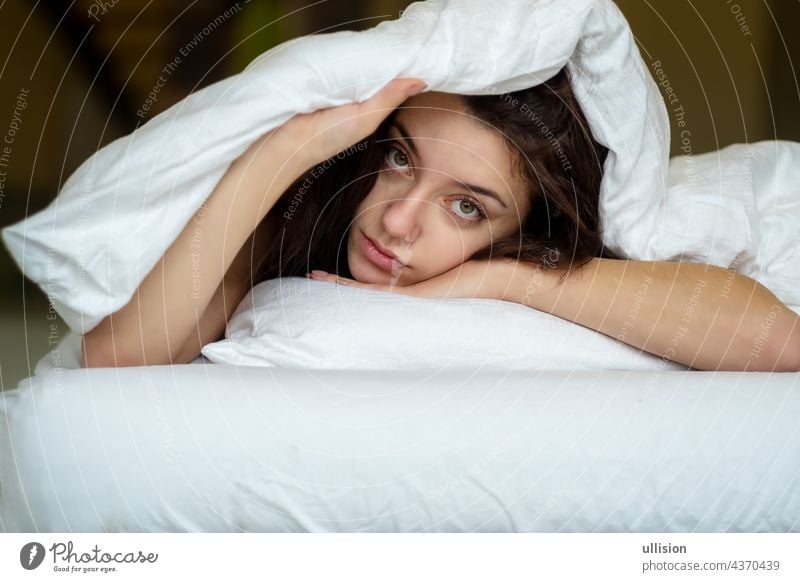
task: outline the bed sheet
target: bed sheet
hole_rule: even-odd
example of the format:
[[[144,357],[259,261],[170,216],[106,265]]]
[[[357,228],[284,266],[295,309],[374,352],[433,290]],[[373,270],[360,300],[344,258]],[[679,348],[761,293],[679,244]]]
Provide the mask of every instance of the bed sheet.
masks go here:
[[[800,374],[679,371],[509,372],[479,370],[387,372],[244,367],[203,363],[116,369],[67,369],[75,360],[75,344],[65,341],[59,354],[42,359],[34,376],[4,394],[0,411],[0,529],[7,532],[173,532],[798,532],[800,523]]]

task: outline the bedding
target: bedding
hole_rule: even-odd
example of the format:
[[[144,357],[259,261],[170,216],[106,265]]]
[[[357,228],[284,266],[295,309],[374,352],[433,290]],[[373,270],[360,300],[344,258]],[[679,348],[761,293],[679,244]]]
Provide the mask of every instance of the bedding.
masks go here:
[[[3,240],[22,271],[48,294],[55,309],[73,331],[84,333],[128,302],[140,283],[206,199],[231,162],[259,137],[282,124],[293,115],[367,99],[392,79],[399,76],[422,78],[430,90],[464,94],[501,94],[541,84],[567,65],[573,77],[573,88],[597,140],[610,148],[601,189],[601,205],[607,246],[633,257],[659,255],[659,229],[681,228],[661,215],[669,150],[669,125],[664,102],[640,55],[627,21],[612,0],[507,0],[500,11],[486,0],[431,0],[410,4],[398,19],[382,22],[369,30],[314,34],[287,41],[256,58],[244,71],[194,93],[90,157],[70,177],[49,207],[2,231]],[[698,249],[706,247],[703,240],[693,242]],[[484,42],[489,32],[494,42]]]
[[[683,224],[682,228],[673,230],[667,237],[672,248],[670,260],[708,263],[726,267],[752,278],[766,287],[796,312],[800,312],[800,143],[770,140],[746,144],[734,144],[719,150],[696,155],[674,157],[670,161],[664,212],[672,218],[670,222]],[[702,233],[707,249],[692,248],[697,233]],[[721,264],[709,258],[726,256],[727,264]]]
[[[34,375],[0,396],[0,526],[3,531],[271,531],[800,532],[800,374],[691,372],[569,323],[520,306],[482,301],[424,301],[391,294],[391,304],[360,290],[307,280],[256,287],[229,323],[225,340],[208,345],[192,364],[111,369],[79,369],[80,335],[124,304],[233,161],[253,141],[294,114],[366,99],[396,75],[420,77],[434,90],[471,94],[507,92],[538,84],[567,64],[595,137],[610,148],[600,199],[608,246],[634,259],[700,261],[732,268],[761,282],[797,311],[800,301],[800,145],[787,142],[741,144],[715,152],[667,160],[670,133],[665,108],[621,13],[610,0],[509,1],[500,12],[481,0],[430,0],[410,5],[401,18],[365,31],[313,35],[285,43],[256,59],[244,72],[199,91],[91,157],[72,175],[49,208],[1,231],[3,239],[22,272],[41,287],[72,330],[36,367]],[[336,297],[317,321],[303,314],[300,298],[329,299]],[[459,331],[457,341],[426,354],[448,324]],[[501,342],[507,353],[476,345],[476,336]],[[502,32],[489,47],[481,41],[488,27]]]
[[[660,358],[590,329],[547,313],[514,303],[488,299],[428,299],[340,285],[296,277],[287,277],[258,283],[240,303],[227,324],[225,339],[205,345],[201,353],[212,362],[220,364],[356,370],[407,369],[431,369],[440,371],[462,368],[505,370],[590,370],[607,369],[636,370],[688,370],[686,366]]]
[[[200,90],[88,158],[69,178],[48,208],[2,230],[2,239],[19,268],[47,294],[55,309],[73,331],[83,333],[126,304],[149,271],[209,195],[231,162],[259,137],[296,114],[369,98],[394,76],[424,78],[430,90],[469,94],[501,94],[542,83],[566,64],[573,76],[573,88],[597,140],[610,148],[601,189],[600,208],[606,246],[624,256],[641,260],[688,260],[732,268],[763,283],[786,304],[800,306],[800,145],[789,142],[762,142],[668,160],[670,137],[666,108],[622,14],[611,0],[510,0],[499,10],[484,0],[429,0],[411,4],[399,18],[360,32],[346,31],[295,38],[261,55],[241,73]],[[487,27],[500,32],[488,46],[484,41]]]
[[[69,369],[77,360],[78,336],[72,334],[37,366],[37,373],[0,398],[0,530],[12,532],[800,532],[800,374],[642,370],[550,371],[469,369],[431,370],[325,370],[196,364],[110,369]]]

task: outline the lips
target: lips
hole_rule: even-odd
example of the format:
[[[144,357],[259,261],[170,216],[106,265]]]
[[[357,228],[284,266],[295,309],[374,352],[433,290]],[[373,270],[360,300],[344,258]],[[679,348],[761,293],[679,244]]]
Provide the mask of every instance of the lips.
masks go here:
[[[394,254],[380,246],[362,232],[361,247],[362,252],[367,259],[375,265],[384,270],[395,270],[405,267],[405,264],[398,260]]]
[[[402,263],[395,254],[390,251],[386,249],[381,245],[375,241],[367,237],[370,242],[382,253],[394,259],[398,262]]]

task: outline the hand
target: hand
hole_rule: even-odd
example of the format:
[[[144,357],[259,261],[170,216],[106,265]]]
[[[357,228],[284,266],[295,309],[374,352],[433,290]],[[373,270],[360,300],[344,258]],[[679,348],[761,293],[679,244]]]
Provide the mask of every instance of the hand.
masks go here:
[[[389,284],[370,284],[320,271],[313,271],[306,276],[312,279],[379,291],[392,292],[411,296],[431,298],[477,298],[503,300],[508,287],[509,279],[514,270],[514,262],[498,260],[468,260],[458,266],[440,275],[409,286],[400,286]]]
[[[276,130],[298,149],[297,154],[302,157],[307,167],[312,166],[330,158],[341,151],[365,138],[374,132],[385,118],[408,98],[424,90],[428,86],[419,79],[398,77],[389,82],[371,98],[365,101],[327,108],[304,114],[296,114]]]

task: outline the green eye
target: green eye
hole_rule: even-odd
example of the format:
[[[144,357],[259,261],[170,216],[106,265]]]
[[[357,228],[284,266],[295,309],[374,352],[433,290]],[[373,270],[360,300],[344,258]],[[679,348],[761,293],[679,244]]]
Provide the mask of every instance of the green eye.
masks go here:
[[[391,151],[391,156],[392,162],[400,166],[404,166],[408,164],[408,159],[406,155],[401,151],[393,147]]]
[[[470,213],[476,209],[476,207],[468,200],[463,199],[465,200],[460,200],[460,210],[465,212],[463,213],[467,214],[472,214]]]
[[[485,210],[475,201],[468,196],[460,195],[450,202],[452,215],[462,224],[471,225],[475,225],[488,218]],[[455,202],[458,206],[452,206]]]

